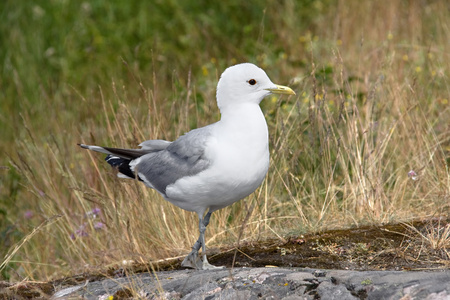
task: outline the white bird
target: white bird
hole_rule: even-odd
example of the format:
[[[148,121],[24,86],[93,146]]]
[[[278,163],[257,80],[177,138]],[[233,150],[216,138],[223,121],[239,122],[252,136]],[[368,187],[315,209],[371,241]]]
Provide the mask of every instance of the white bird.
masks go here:
[[[105,160],[119,171],[118,176],[140,180],[147,186],[156,190],[168,201],[184,210],[196,212],[199,219],[199,237],[192,250],[184,260],[181,266],[199,269],[217,269],[207,261],[204,234],[212,213],[236,202],[251,194],[260,186],[268,171],[269,163],[268,130],[266,121],[259,105],[263,98],[271,94],[280,94],[295,95],[294,91],[288,87],[274,84],[262,69],[250,63],[244,63],[227,68],[223,73],[218,83],[216,96],[221,118],[218,122],[191,131],[172,142],[161,140],[149,140],[140,144],[141,149],[122,149],[79,144],[83,148],[108,154]],[[199,258],[198,250],[202,247],[203,261]]]

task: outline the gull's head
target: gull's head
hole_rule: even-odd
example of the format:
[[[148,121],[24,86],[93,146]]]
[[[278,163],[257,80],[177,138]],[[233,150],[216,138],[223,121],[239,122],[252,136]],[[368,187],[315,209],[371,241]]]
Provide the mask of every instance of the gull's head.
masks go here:
[[[244,103],[252,103],[259,104],[263,99],[265,97],[273,93],[278,94],[284,94],[295,95],[294,91],[288,87],[277,85],[270,80],[265,71],[253,64],[247,63],[243,63],[227,68],[222,74],[217,87],[217,101],[219,108],[221,111],[227,107],[238,105]]]

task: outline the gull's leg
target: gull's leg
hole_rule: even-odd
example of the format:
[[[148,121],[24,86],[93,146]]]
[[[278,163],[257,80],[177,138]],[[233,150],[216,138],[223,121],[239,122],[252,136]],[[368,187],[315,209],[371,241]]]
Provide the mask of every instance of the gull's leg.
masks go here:
[[[203,257],[203,261],[201,269],[203,270],[218,269],[225,268],[221,266],[219,267],[217,267],[215,266],[210,264],[207,259],[206,253],[206,249],[205,242],[204,233],[206,229],[206,227],[203,222],[200,222],[200,235],[199,239],[201,240],[202,250]],[[209,222],[210,213],[208,212],[207,216],[208,216],[206,226]],[[206,220],[206,215],[205,218]]]
[[[218,269],[224,267],[217,267],[210,264],[207,259],[206,252],[205,239],[204,234],[209,223],[212,212],[208,212],[204,218],[199,214],[199,229],[200,235],[198,239],[194,245],[193,244],[192,250],[188,255],[183,261],[181,265],[184,267],[188,267],[201,270],[212,269]],[[199,258],[198,253],[200,247],[202,247],[203,261]]]
[[[205,225],[204,226],[204,231],[206,231],[206,228],[209,224],[210,218],[212,214],[211,212],[208,212],[203,219],[204,220],[200,219],[199,227],[200,235],[198,239],[195,244],[194,243],[193,250],[194,248],[198,251],[202,245],[201,236],[201,224]]]
[[[192,248],[192,250],[183,261],[181,264],[182,267],[187,267],[197,269],[203,269],[203,264],[199,257],[198,256],[198,252],[200,248],[202,245],[202,241],[204,241],[204,233],[209,223],[212,212],[208,212],[203,219],[199,214],[199,227],[200,235],[198,239],[195,243]],[[202,233],[202,227],[203,229],[203,234]],[[202,234],[203,238],[202,240]]]

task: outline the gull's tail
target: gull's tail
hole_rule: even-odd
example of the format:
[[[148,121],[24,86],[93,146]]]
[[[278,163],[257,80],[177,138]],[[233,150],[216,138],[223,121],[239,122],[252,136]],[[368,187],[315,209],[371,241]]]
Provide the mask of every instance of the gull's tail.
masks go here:
[[[145,149],[127,149],[104,147],[96,146],[81,144],[77,144],[82,148],[102,153],[108,154],[104,160],[114,168],[118,170],[118,176],[122,178],[126,178],[142,180],[130,169],[130,164],[133,160],[151,152]]]
[[[91,145],[77,144],[82,148],[106,154],[108,154],[105,159],[108,164],[117,169],[119,173],[118,176],[122,178],[126,178],[142,180],[135,174],[130,166],[130,163],[144,155],[151,153],[158,152],[163,150],[167,148],[171,143],[171,142],[163,140],[150,140],[142,142],[140,145],[141,149],[127,149],[117,148],[103,147]]]

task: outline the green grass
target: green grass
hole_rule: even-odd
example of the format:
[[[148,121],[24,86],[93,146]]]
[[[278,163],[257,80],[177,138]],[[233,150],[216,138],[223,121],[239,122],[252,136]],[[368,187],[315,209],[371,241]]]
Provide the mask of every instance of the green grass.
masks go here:
[[[214,97],[218,76],[228,65],[248,61],[263,67],[274,82],[292,87],[298,94],[294,97],[269,97],[262,104],[270,130],[271,167],[261,188],[246,199],[214,214],[206,236],[209,247],[231,247],[236,244],[249,209],[251,214],[240,239],[254,240],[333,228],[404,221],[448,214],[450,189],[449,155],[450,149],[449,17],[447,1],[390,1],[287,1],[219,2],[212,4],[193,1],[67,1],[2,1],[0,5],[0,57],[1,61],[0,94],[0,256],[1,277],[12,280],[47,279],[127,260],[146,261],[186,254],[197,236],[197,216],[175,207],[138,182],[118,180],[101,155],[81,150],[75,144],[80,142],[121,147],[136,146],[141,141],[155,138],[172,140],[190,129],[217,121],[219,116]],[[416,181],[407,175],[411,169],[417,173]],[[91,212],[95,207],[102,211],[95,218]]]

